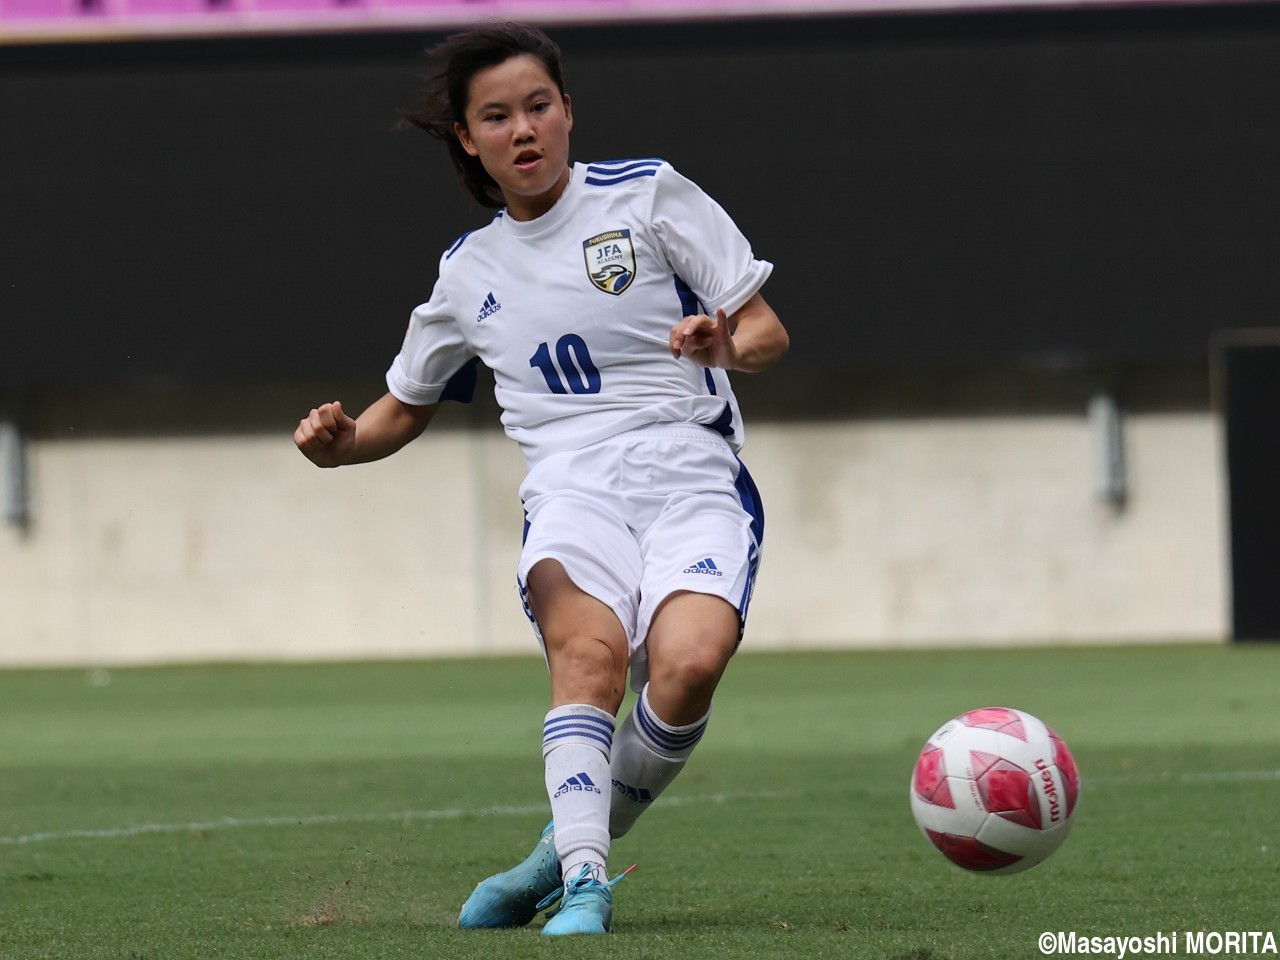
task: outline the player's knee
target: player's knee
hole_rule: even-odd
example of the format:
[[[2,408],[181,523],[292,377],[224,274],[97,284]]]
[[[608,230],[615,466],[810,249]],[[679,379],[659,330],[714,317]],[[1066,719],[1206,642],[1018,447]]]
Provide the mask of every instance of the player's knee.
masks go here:
[[[607,639],[584,634],[573,634],[549,646],[548,659],[551,670],[554,695],[558,701],[588,703],[616,711],[623,697],[626,671],[626,658]]]
[[[558,640],[549,641],[553,659],[558,659],[579,669],[591,671],[605,671],[614,669],[620,665],[620,652],[617,647],[609,638],[587,633],[572,633]]]
[[[676,697],[709,697],[717,685],[725,669],[731,650],[719,643],[711,641],[685,647],[677,651],[668,651],[658,663],[651,663],[651,683],[667,689]]]

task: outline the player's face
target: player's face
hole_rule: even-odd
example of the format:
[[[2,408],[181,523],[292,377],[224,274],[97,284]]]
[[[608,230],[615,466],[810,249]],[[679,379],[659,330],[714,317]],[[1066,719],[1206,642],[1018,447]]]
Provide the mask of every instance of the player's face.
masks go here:
[[[540,60],[530,55],[520,55],[478,72],[471,80],[465,124],[455,124],[455,132],[467,153],[478,158],[500,188],[511,216],[518,220],[530,220],[548,211],[563,191],[569,179],[568,153],[572,116],[569,96],[562,96]]]

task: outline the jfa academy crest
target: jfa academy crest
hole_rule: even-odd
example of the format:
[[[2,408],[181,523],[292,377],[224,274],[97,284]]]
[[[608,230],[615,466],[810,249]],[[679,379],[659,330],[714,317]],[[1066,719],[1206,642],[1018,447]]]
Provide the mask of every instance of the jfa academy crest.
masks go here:
[[[618,296],[631,285],[636,272],[635,256],[629,228],[602,233],[583,242],[584,256],[587,273],[592,283],[601,291]]]

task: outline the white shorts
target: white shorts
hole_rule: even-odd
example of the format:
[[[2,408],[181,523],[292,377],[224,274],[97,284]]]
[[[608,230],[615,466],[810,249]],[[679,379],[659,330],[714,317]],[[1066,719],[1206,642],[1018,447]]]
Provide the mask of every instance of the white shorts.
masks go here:
[[[639,692],[648,676],[645,642],[655,611],[674,592],[687,591],[720,596],[738,610],[741,637],[760,559],[764,517],[759,495],[747,471],[723,437],[707,427],[693,424],[655,424],[629,431],[577,450],[551,455],[534,466],[519,489],[525,512],[524,543],[517,574],[521,599],[541,644],[542,637],[527,601],[528,572],[542,559],[556,559],[577,587],[611,607],[628,637],[632,688]]]

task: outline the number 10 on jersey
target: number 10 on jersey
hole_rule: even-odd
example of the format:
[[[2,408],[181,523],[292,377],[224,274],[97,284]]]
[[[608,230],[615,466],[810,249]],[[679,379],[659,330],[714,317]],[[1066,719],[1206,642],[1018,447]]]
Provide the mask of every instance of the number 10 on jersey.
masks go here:
[[[530,365],[541,372],[550,391],[557,394],[598,394],[601,389],[601,375],[591,358],[586,342],[578,335],[570,333],[559,338],[555,343],[553,359],[552,351],[547,342],[541,342],[529,361]]]

